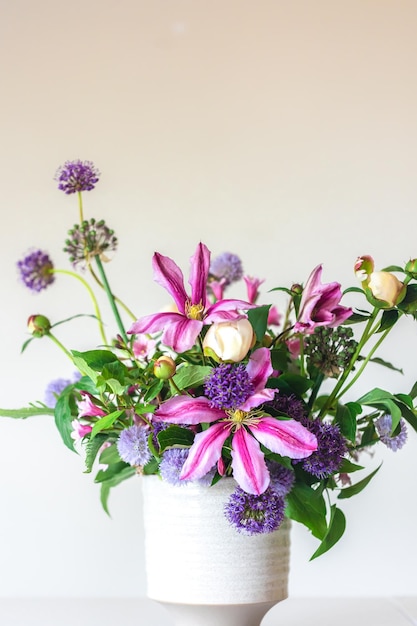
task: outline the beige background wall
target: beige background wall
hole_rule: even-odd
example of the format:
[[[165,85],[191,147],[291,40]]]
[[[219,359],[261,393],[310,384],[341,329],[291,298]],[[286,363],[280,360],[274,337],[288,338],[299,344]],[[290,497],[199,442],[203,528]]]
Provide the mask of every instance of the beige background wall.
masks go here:
[[[166,304],[164,291],[152,282],[151,257],[154,249],[175,258],[188,273],[188,260],[200,239],[216,254],[229,250],[241,255],[248,274],[267,278],[263,288],[305,280],[313,266],[324,262],[323,280],[354,284],[352,266],[358,254],[373,254],[379,267],[416,257],[417,36],[417,3],[413,0],[251,0],[75,0],[68,2],[53,0],[0,0],[0,174],[2,302],[0,309],[1,363],[0,406],[17,406],[43,398],[43,390],[51,379],[73,373],[65,358],[44,341],[34,343],[20,356],[29,313],[44,313],[56,321],[91,309],[87,296],[64,276],[46,293],[34,297],[18,283],[14,262],[32,246],[48,249],[58,267],[69,267],[62,249],[66,232],[77,219],[76,200],[57,191],[52,175],[66,159],[92,159],[103,173],[97,189],[85,198],[86,216],[103,217],[116,230],[121,246],[108,272],[114,288],[140,316]],[[0,596],[130,596],[144,594],[140,493],[134,480],[119,487],[110,500],[111,520],[100,509],[98,488],[84,471],[82,459],[63,448],[51,419],[37,418],[25,423],[0,420]],[[349,531],[336,549],[316,562],[307,562],[317,544],[302,527],[294,527],[290,593],[294,595],[403,595],[415,593],[417,490],[417,435],[411,432],[408,446],[399,454],[386,453],[378,478],[363,495],[345,505]],[[408,391],[416,377],[416,325],[408,321],[403,331],[395,330],[381,355],[404,368],[404,376],[393,373],[386,383],[395,391]],[[73,348],[88,349],[95,329],[77,321],[70,327],[62,327],[60,337]],[[386,374],[375,366],[365,387],[384,385]]]

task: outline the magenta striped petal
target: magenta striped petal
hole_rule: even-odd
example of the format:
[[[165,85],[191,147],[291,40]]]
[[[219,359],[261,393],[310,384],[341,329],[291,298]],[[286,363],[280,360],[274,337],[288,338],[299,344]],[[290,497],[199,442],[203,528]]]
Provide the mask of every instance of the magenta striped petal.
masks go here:
[[[184,286],[184,278],[181,270],[173,260],[168,257],[156,252],[153,257],[152,266],[153,264],[154,280],[168,291],[174,300],[180,313],[185,313],[185,304],[187,297]]]
[[[263,416],[257,425],[250,425],[249,428],[258,441],[271,451],[284,456],[295,459],[302,459],[311,455],[317,448],[317,440],[314,434],[312,433],[300,423],[292,419],[286,420],[282,420],[271,417]]]
[[[233,436],[232,445],[232,462],[233,476],[241,488],[245,491],[252,494],[258,495],[264,492],[268,487],[270,480],[269,473],[259,444],[253,436],[246,431],[244,427],[240,427]]]
[[[162,341],[166,346],[171,347],[174,351],[179,353],[188,350],[194,345],[203,326],[203,322],[196,320],[192,320],[179,313],[165,312],[158,313],[145,316],[134,322],[128,331],[128,334],[152,333],[163,332]]]
[[[230,428],[224,421],[211,426],[206,430],[199,433],[195,436],[194,442],[190,449],[189,454],[183,466],[180,476],[181,479],[197,479],[201,478],[217,463],[220,458],[223,445],[230,432]]]
[[[206,323],[213,323],[231,320],[240,319],[247,316],[239,312],[254,308],[258,306],[242,300],[228,299],[224,299],[216,302],[207,308],[205,318]]]
[[[202,396],[196,398],[189,396],[176,396],[164,402],[163,402],[155,412],[154,416],[160,420],[170,422],[174,424],[191,424],[210,423],[220,419],[224,419],[226,415],[222,410],[210,407],[209,401],[206,397]]]
[[[260,348],[255,350],[251,356],[247,365],[246,370],[253,385],[255,392],[257,392],[265,388],[267,381],[273,370],[271,363],[270,351],[266,348]]]
[[[206,305],[207,281],[209,273],[210,261],[210,252],[206,246],[200,242],[193,256],[190,260],[191,268],[189,282],[191,286],[191,300],[192,304],[201,304],[205,307]]]
[[[243,404],[239,406],[239,409],[248,412],[252,409],[257,407],[263,403],[272,401],[275,395],[278,390],[274,389],[265,388],[254,394],[247,399]]]

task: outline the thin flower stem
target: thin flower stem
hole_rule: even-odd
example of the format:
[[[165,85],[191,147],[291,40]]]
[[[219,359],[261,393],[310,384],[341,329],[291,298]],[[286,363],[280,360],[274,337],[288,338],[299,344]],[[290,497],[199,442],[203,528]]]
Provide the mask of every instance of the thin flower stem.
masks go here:
[[[80,224],[81,226],[84,220],[83,213],[83,207],[82,192],[80,191],[77,192],[78,198],[79,212]]]
[[[136,321],[137,317],[128,307],[122,300],[113,294],[112,293],[112,298],[114,299],[116,303],[120,305],[131,318]],[[88,261],[88,268],[93,278],[99,286],[103,289],[105,289],[103,282],[102,282],[94,271],[94,270],[90,263]]]
[[[358,371],[348,384],[342,389],[339,394],[339,398],[347,392],[349,388],[351,388],[356,381],[361,375],[366,366],[372,357],[384,340],[390,331],[392,327],[390,327],[383,333],[379,339],[372,348],[362,364]]]
[[[90,286],[84,278],[78,274],[69,270],[54,269],[50,272],[64,274],[75,278],[80,281],[87,290],[92,300],[99,327],[100,332],[104,345],[107,345],[107,341],[102,320],[101,314],[99,308],[97,300],[93,291]]]
[[[97,265],[103,284],[104,289],[106,293],[111,307],[117,324],[121,335],[127,345],[129,341],[121,319],[119,312],[117,308],[116,303],[110,288],[101,260],[97,254],[95,258]]]
[[[377,316],[380,310],[379,308],[375,307],[369,318],[361,338],[351,359],[349,364],[337,382],[332,392],[320,411],[319,418],[322,418],[333,404],[337,397],[340,390],[344,384],[351,372],[357,359],[366,343],[374,333],[377,327],[374,323]]]
[[[53,334],[49,332],[46,336],[47,336],[64,352],[71,360],[73,363],[73,357],[71,354],[65,347]]]

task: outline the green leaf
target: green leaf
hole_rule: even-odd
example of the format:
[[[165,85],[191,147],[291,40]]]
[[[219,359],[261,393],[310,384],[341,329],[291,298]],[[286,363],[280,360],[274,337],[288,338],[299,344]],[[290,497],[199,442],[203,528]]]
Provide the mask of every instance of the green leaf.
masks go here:
[[[263,340],[268,324],[268,316],[271,305],[262,305],[252,309],[249,309],[247,313],[249,321],[250,321],[258,342],[260,342]]]
[[[89,376],[82,376],[82,377],[78,382],[74,384],[74,388],[78,390],[86,391],[92,395],[99,395],[99,392],[97,388]]]
[[[102,371],[105,365],[118,361],[117,357],[109,350],[93,350],[89,351],[81,352],[76,351],[72,351],[73,356],[77,357],[83,360],[88,366],[97,371]]]
[[[286,370],[288,366],[289,356],[289,352],[287,347],[285,343],[273,348],[270,352],[271,358],[271,362],[273,369],[278,371],[282,371]]]
[[[390,328],[395,325],[398,320],[399,316],[399,312],[394,309],[390,310],[385,310],[382,315],[381,320],[380,326],[376,332],[379,333],[389,329]]]
[[[394,366],[390,363],[378,357],[376,357],[371,359],[370,358],[370,362],[376,363],[388,368],[394,371],[396,371],[402,374],[403,374],[403,370]]]
[[[21,348],[21,353],[23,353],[31,341],[34,341],[32,340],[36,338],[34,337],[30,337],[29,339],[24,342]]]
[[[117,410],[110,413],[100,418],[94,425],[92,430],[90,434],[90,439],[92,439],[102,430],[110,428],[114,423],[124,412],[124,410]]]
[[[185,364],[179,368],[173,378],[175,385],[181,390],[200,386],[211,372],[213,368],[209,366],[191,365]]]
[[[354,292],[360,293],[364,294],[364,290],[358,287],[348,287],[350,288],[346,288],[343,292],[343,295],[347,293]]]
[[[100,449],[103,444],[107,439],[106,435],[101,434],[94,438],[93,439],[89,438],[85,446],[86,453],[85,460],[86,470],[85,468],[85,473],[91,473],[94,462]]]
[[[300,397],[312,386],[312,382],[302,376],[295,374],[288,373],[284,373],[278,377],[269,380],[268,385],[271,385],[271,387],[280,389],[282,391],[288,394],[294,393],[296,395]]]
[[[361,323],[369,320],[370,315],[362,315],[358,313],[352,313],[350,317],[346,319],[343,323],[343,325],[359,323]]]
[[[382,464],[382,462],[373,472],[363,479],[357,483],[341,490],[338,496],[338,499],[346,499],[358,494],[366,487],[379,470]]]
[[[359,471],[364,469],[364,467],[356,464],[345,458],[346,459],[343,459],[342,463],[338,471],[343,474],[345,474],[343,473],[349,474],[356,471]]]
[[[164,380],[155,380],[155,381],[149,388],[144,395],[144,402],[146,403],[150,402],[159,394],[162,389],[164,384]]]
[[[108,499],[111,488],[116,486],[125,480],[136,474],[136,468],[129,466],[127,466],[118,473],[107,480],[101,482],[100,497],[101,503],[103,508],[106,513],[110,516],[108,505]]]
[[[0,417],[9,417],[15,419],[26,419],[35,416],[39,416],[54,415],[54,409],[46,407],[38,407],[35,406],[31,407],[25,407],[18,409],[0,409]]]
[[[397,306],[400,310],[407,314],[412,314],[416,312],[417,308],[417,283],[407,284],[407,288],[405,296],[401,302]]]
[[[310,561],[325,553],[337,543],[344,533],[346,526],[346,521],[344,513],[335,505],[331,505],[331,513],[328,530],[319,547],[310,558]]]
[[[73,419],[71,408],[71,404],[74,402],[70,393],[62,393],[58,399],[54,411],[55,423],[66,447],[75,452],[74,441],[71,436],[73,429],[71,423]]]
[[[190,430],[179,426],[173,425],[164,430],[159,432],[157,436],[160,446],[162,452],[168,448],[177,447],[187,447],[191,446],[194,440],[194,433]]]
[[[122,460],[120,457],[116,444],[112,442],[112,444],[103,450],[100,455],[99,459],[100,463],[108,465],[118,463]],[[97,439],[101,436],[108,438],[104,435],[99,435],[95,438]]]
[[[348,403],[345,405],[338,403],[336,411],[335,419],[340,428],[342,434],[351,441],[355,443],[356,435],[356,428],[357,424],[356,419],[357,415],[362,411],[361,407],[356,403]],[[359,411],[356,410],[359,406]]]
[[[327,531],[326,514],[326,508],[324,499],[321,493],[302,483],[296,483],[286,498],[286,516],[304,525],[311,530],[313,535],[319,539],[323,539]]]
[[[380,271],[391,272],[399,272],[404,273],[404,268],[395,265],[391,265],[384,268]]]
[[[408,400],[404,401],[400,398],[404,396],[404,394],[397,394],[394,401],[399,408],[401,412],[402,417],[417,431],[417,417],[411,401],[411,407],[410,409],[409,401],[411,400],[409,396],[404,397]]]

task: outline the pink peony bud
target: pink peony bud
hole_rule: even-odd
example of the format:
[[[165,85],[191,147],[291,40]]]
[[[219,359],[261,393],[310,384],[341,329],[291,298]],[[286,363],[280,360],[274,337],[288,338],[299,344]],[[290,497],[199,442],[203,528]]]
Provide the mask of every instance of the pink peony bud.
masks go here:
[[[35,337],[41,337],[45,335],[49,334],[51,328],[51,324],[48,318],[39,314],[31,315],[28,319],[27,325],[30,333]]]

